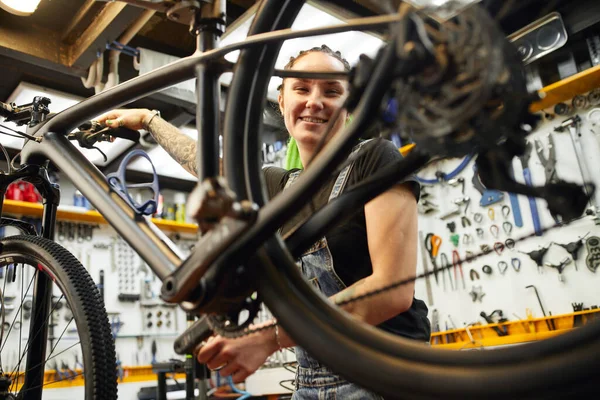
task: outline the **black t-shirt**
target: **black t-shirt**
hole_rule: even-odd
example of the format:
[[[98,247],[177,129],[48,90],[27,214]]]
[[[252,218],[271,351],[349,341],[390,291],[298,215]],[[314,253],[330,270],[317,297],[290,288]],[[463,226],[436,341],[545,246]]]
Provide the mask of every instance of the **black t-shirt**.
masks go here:
[[[372,266],[368,246],[364,208],[361,208],[350,218],[334,226],[325,236],[332,255],[335,271],[347,287],[372,274]],[[373,143],[365,144],[365,151],[355,160],[344,189],[349,189],[381,168],[403,157],[393,143],[387,140],[375,139]],[[430,333],[430,325],[427,316],[427,307],[423,301],[414,298],[411,308],[405,312],[379,325],[384,330],[417,340],[428,341]],[[312,200],[312,205],[308,204],[291,220],[282,227],[284,234],[309,217],[327,203],[337,176],[330,177]],[[263,170],[270,198],[283,190],[291,172],[298,170],[287,170],[275,167],[268,167]],[[419,195],[419,184],[414,180],[409,179],[404,182],[409,185],[418,201]]]

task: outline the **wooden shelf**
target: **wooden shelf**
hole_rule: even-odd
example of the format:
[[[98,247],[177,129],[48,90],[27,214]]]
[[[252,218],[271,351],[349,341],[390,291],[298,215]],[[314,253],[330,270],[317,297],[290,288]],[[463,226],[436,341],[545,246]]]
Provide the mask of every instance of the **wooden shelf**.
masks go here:
[[[574,96],[585,93],[593,89],[600,87],[600,64],[545,87],[538,91],[545,97],[537,102],[533,103],[530,107],[530,112],[537,112],[554,105],[572,99]]]
[[[143,366],[127,366],[123,367],[123,379],[118,381],[120,383],[145,382],[156,382],[158,378],[156,374],[152,372],[152,365],[147,365]],[[48,389],[54,389],[84,386],[84,378],[80,369],[72,371],[77,375],[70,379],[57,380],[56,371],[47,369],[44,373],[44,387]],[[173,378],[179,380],[185,380],[185,373],[178,373],[176,374],[169,374],[169,378]],[[24,377],[24,373],[20,372],[17,381],[17,390],[19,390],[23,384]],[[63,369],[61,372],[65,372]]]
[[[595,318],[600,318],[600,309],[595,309],[541,318],[530,318],[525,320],[511,321],[501,324],[491,324],[470,326],[468,330],[464,328],[432,333],[431,338],[431,346],[438,348],[457,350],[484,347],[489,347],[518,344],[546,339],[562,334],[575,328],[574,323],[576,315],[580,320],[582,325]],[[499,336],[495,328],[508,332],[507,336]],[[555,328],[550,330],[549,325]]]
[[[58,207],[57,219],[62,220],[87,223],[107,224],[107,222],[99,212],[95,211],[89,211],[82,208],[78,210],[74,207]],[[34,203],[4,199],[3,213],[8,214],[41,217],[43,210],[43,205],[38,203]],[[199,230],[196,224],[184,223],[180,223],[173,221],[153,218],[152,222],[158,226],[161,230],[183,233],[195,233]]]

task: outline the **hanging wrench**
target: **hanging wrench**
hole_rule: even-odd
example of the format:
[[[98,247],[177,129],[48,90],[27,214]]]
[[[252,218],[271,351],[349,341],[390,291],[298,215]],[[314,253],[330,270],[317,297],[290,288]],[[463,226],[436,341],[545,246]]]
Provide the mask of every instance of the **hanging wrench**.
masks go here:
[[[564,121],[560,125],[554,129],[557,132],[563,132],[567,129],[569,131],[576,156],[577,161],[581,176],[583,180],[583,188],[584,192],[591,200],[590,189],[587,184],[593,181],[587,164],[585,160],[585,154],[581,142],[581,119],[577,114],[575,116]],[[595,204],[589,204],[594,208],[597,218],[600,212],[600,201],[597,192],[593,197]]]

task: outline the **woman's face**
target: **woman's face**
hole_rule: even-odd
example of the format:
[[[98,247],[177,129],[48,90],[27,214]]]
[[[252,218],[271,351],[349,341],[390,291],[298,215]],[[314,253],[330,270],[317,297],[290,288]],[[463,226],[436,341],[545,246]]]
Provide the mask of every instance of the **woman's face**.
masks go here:
[[[283,89],[278,98],[280,109],[284,117],[285,126],[290,134],[298,143],[301,149],[312,150],[316,145],[325,131],[329,121],[342,106],[348,94],[347,82],[342,80],[321,80],[290,78],[285,78]],[[324,71],[341,72],[345,71],[343,63],[334,57],[322,52],[317,51],[306,54],[298,58],[291,69],[306,71]],[[336,121],[331,136],[335,135],[344,125],[348,113],[344,109]]]

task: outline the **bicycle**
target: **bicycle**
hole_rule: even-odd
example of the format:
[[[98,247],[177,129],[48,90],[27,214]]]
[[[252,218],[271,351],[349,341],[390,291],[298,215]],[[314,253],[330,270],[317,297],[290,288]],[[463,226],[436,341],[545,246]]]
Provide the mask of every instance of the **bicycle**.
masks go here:
[[[477,354],[434,350],[361,325],[319,296],[301,277],[294,260],[340,218],[428,163],[432,156],[463,156],[477,150],[480,178],[487,188],[545,198],[551,210],[568,220],[580,216],[588,199],[579,186],[562,182],[544,187],[529,187],[517,183],[505,173],[507,162],[524,151],[524,137],[537,121],[526,111],[534,96],[528,94],[519,59],[484,11],[476,7],[467,8],[444,25],[432,23],[422,13],[403,7],[398,13],[349,21],[347,25],[299,31],[288,30],[301,7],[302,1],[262,1],[246,41],[215,49],[216,35],[222,30],[224,10],[221,2],[177,16],[179,21],[187,21],[198,37],[198,53],[112,88],[46,120],[44,112],[27,132],[30,138],[21,151],[22,173],[42,180],[35,186],[47,187],[43,166],[48,159],[61,169],[118,232],[136,250],[163,283],[161,296],[165,301],[179,304],[187,312],[203,316],[176,341],[176,352],[188,353],[213,330],[228,337],[247,333],[251,319],[236,323],[241,310],[254,314],[261,298],[286,330],[302,346],[348,379],[387,396],[417,398],[457,397],[520,398],[531,396],[558,397],[595,387],[595,369],[598,365],[600,323],[593,323],[565,335],[529,345]],[[194,76],[197,80],[199,147],[198,186],[187,204],[206,231],[188,258],[182,261],[172,243],[124,199],[115,195],[105,177],[72,146],[67,135],[76,127],[100,113]],[[274,76],[349,79],[354,87],[346,106],[353,110],[354,119],[346,130],[332,138],[293,187],[266,203],[261,180],[258,133],[267,84],[282,40],[354,29],[375,29],[386,25],[391,35],[374,60],[362,59],[350,75],[274,70]],[[391,116],[410,129],[417,147],[400,162],[392,164],[320,210],[284,241],[275,231],[318,190],[320,183],[343,162],[353,143],[393,98],[404,105]],[[230,87],[224,127],[224,177],[218,177],[218,75],[232,69],[235,73]],[[4,240],[1,260],[6,260],[6,241],[28,243],[27,252],[41,253],[41,247],[56,246],[51,240],[56,204],[49,202],[45,205],[43,238],[20,237]],[[452,103],[442,92],[429,91],[427,104],[421,92],[443,86],[458,95]],[[461,81],[451,72],[453,67],[471,65],[467,81]],[[243,50],[235,67],[221,57],[234,50]],[[57,262],[56,274],[79,262],[65,254],[66,263]],[[392,289],[407,282],[395,282],[378,292]],[[128,0],[132,4],[151,6],[142,0]],[[23,246],[12,252],[25,258]],[[355,363],[347,363],[347,354],[355,355]],[[106,362],[106,377],[115,369]],[[450,104],[452,113],[437,112]],[[470,92],[456,91],[470,84]],[[53,188],[41,194],[52,196]],[[90,359],[83,358],[86,371]]]

